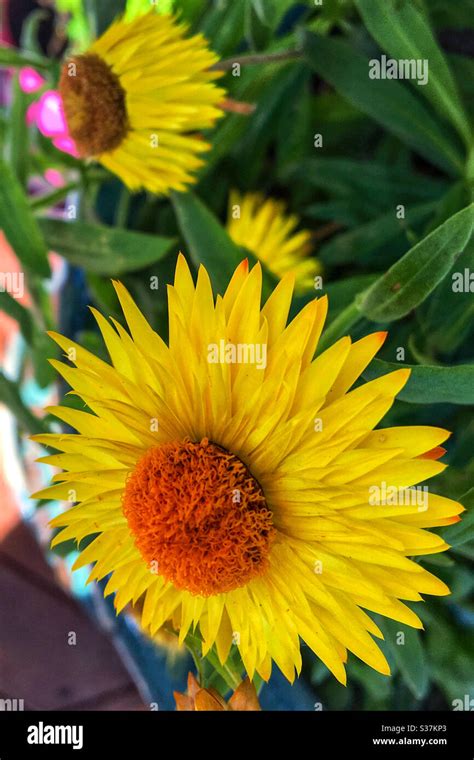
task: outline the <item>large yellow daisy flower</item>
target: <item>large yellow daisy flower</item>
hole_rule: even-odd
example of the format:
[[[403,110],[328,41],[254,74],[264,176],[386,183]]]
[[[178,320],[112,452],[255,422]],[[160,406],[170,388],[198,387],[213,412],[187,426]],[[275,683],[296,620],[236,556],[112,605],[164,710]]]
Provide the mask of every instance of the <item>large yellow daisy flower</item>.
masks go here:
[[[309,230],[296,230],[300,222],[298,215],[288,214],[285,202],[266,197],[259,193],[248,193],[242,196],[234,190],[229,197],[227,230],[231,238],[239,245],[244,246],[253,253],[278,279],[289,272],[295,274],[295,289],[298,294],[314,287],[314,277],[321,272],[321,264],[310,256],[313,247]]]
[[[448,587],[409,557],[443,551],[448,547],[439,536],[423,529],[453,523],[463,508],[456,502],[430,492],[426,508],[414,500],[411,486],[439,473],[446,466],[434,460],[440,443],[450,435],[444,429],[421,426],[375,429],[410,375],[405,368],[349,390],[384,341],[384,333],[375,333],[354,343],[347,336],[313,359],[327,310],[326,298],[313,300],[286,326],[293,288],[292,276],[285,276],[261,309],[261,265],[249,271],[245,261],[237,268],[224,295],[214,300],[210,279],[202,266],[195,286],[184,257],[178,257],[174,286],[169,286],[169,346],[152,329],[122,284],[114,283],[129,330],[93,310],[112,362],[107,364],[67,338],[51,334],[76,367],[53,360],[53,364],[88,407],[84,412],[59,406],[49,410],[79,433],[38,435],[35,440],[63,452],[39,460],[64,469],[52,479],[58,482],[35,496],[79,502],[52,522],[63,528],[54,543],[98,534],[81,554],[76,567],[94,563],[91,580],[110,575],[105,593],[114,592],[117,611],[138,600],[143,601],[142,626],[153,634],[169,620],[184,639],[191,627],[199,626],[205,655],[215,644],[221,662],[225,662],[233,643],[238,647],[247,672],[269,678],[273,659],[290,681],[301,668],[300,640],[304,641],[343,683],[348,649],[379,672],[389,674],[388,664],[372,637],[382,634],[365,609],[420,628],[418,616],[400,600],[419,601],[422,593],[447,595]],[[372,489],[397,488],[398,498],[374,503]]]
[[[157,14],[153,11],[129,21],[117,20],[84,54],[71,57],[63,66],[59,87],[69,130],[81,157],[93,157],[118,176],[132,190],[144,188],[157,193],[184,190],[193,179],[193,172],[203,163],[198,155],[210,147],[194,132],[212,126],[223,113],[218,106],[226,94],[213,81],[222,74],[209,68],[218,60],[201,35],[185,38],[186,24],[178,23],[173,16]]]

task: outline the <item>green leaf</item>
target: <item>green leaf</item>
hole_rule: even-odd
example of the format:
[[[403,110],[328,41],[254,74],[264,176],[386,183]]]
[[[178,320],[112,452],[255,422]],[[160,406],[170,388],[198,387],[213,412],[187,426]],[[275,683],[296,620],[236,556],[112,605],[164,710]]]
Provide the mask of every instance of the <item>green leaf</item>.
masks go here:
[[[453,215],[464,208],[472,202],[471,193],[467,182],[461,180],[450,185],[447,191],[440,200],[436,211],[428,227],[425,232],[427,234],[435,229]]]
[[[272,29],[276,15],[276,9],[273,0],[247,0],[245,7],[245,36],[251,48],[255,50],[259,50],[264,49],[272,38]]]
[[[6,405],[14,415],[20,427],[27,432],[33,434],[48,432],[48,428],[43,421],[33,415],[32,413],[24,403],[21,398],[18,384],[6,378],[4,374],[0,371],[0,401]]]
[[[27,178],[28,162],[28,144],[29,134],[26,122],[27,96],[22,90],[19,84],[18,75],[15,75],[13,80],[12,89],[12,100],[10,110],[5,143],[5,157],[8,161],[21,186],[25,187]]]
[[[262,24],[270,28],[271,28],[275,25],[277,18],[277,8],[274,0],[248,0],[248,4],[251,5],[255,13]]]
[[[457,129],[468,146],[471,140],[471,128],[457,89],[456,83],[443,54],[424,15],[412,0],[385,0],[381,3],[377,0],[356,0],[356,4],[369,31],[384,51],[396,59],[426,60],[428,68],[428,80],[424,86],[412,82],[420,94],[426,97],[442,116],[447,117]]]
[[[31,352],[31,357],[33,361],[35,372],[35,379],[39,386],[43,388],[54,382],[55,372],[46,357],[51,355],[51,344],[46,334],[44,327],[37,324],[33,319],[32,313],[24,307],[14,298],[7,292],[0,292],[0,309],[13,318],[18,322],[23,337]]]
[[[2,47],[0,50],[0,67],[19,67],[32,66],[41,69],[48,69],[52,67],[52,62],[46,58],[30,53],[18,50],[14,48],[6,47]]]
[[[286,64],[281,70],[272,77],[271,84],[258,99],[257,107],[251,118],[245,123],[242,138],[237,145],[236,153],[241,169],[241,177],[245,176],[245,181],[250,184],[255,181],[260,171],[265,152],[274,137],[277,133],[278,121],[287,104],[298,97],[307,79],[307,72],[301,64]]]
[[[39,8],[29,13],[23,24],[21,34],[20,43],[19,45],[20,49],[41,57],[42,53],[41,47],[39,43],[39,30],[42,23],[48,19],[49,13],[44,9]]]
[[[58,350],[56,347],[51,348],[51,342],[47,334],[42,330],[35,328],[32,346],[32,359],[34,366],[34,373],[36,381],[40,388],[45,388],[53,384],[56,378],[56,372],[50,363],[48,359],[57,358]]]
[[[180,16],[192,26],[197,22],[200,16],[201,16],[205,9],[203,6],[202,0],[179,0],[179,8]]]
[[[474,270],[474,239],[471,240],[457,260],[446,277],[437,287],[431,296],[417,311],[417,316],[428,353],[434,355],[445,354],[449,356],[456,351],[473,329],[474,325],[474,303],[473,294],[470,289],[465,288],[461,291],[453,287],[455,282],[460,276],[464,282],[466,272],[471,274]],[[449,321],[445,318],[449,313]]]
[[[34,323],[30,312],[15,298],[5,291],[0,291],[0,310],[3,311],[18,322],[23,337],[28,344],[31,344],[33,336]]]
[[[363,373],[364,379],[368,381],[390,372],[403,368],[411,368],[411,375],[406,385],[396,397],[406,402],[423,404],[430,403],[450,403],[464,405],[474,404],[474,365],[459,365],[450,367],[444,366],[409,365],[402,363],[392,363],[375,358]]]
[[[432,163],[447,171],[458,173],[462,173],[464,164],[460,151],[450,135],[433,118],[430,113],[408,88],[396,80],[378,80],[369,78],[369,61],[349,46],[346,42],[333,38],[324,38],[304,31],[303,36],[303,49],[311,66],[322,78],[330,83],[355,106],[393,133]]]
[[[393,656],[405,683],[415,697],[420,700],[426,695],[429,684],[429,670],[424,648],[418,630],[409,628],[395,621],[384,618],[379,621],[388,647]]]
[[[25,267],[42,277],[49,277],[50,269],[47,257],[47,248],[35,218],[30,210],[27,199],[21,187],[12,170],[4,160],[0,159],[0,174],[2,178],[0,185],[0,226],[3,230],[7,239],[21,262]]]
[[[420,617],[427,621],[426,632],[428,654],[430,659],[432,677],[453,707],[457,704],[464,704],[464,695],[472,695],[474,688],[474,676],[472,666],[474,651],[473,637],[468,630],[456,625],[446,609],[447,605],[435,605],[420,605]]]
[[[78,181],[73,181],[57,189],[45,194],[33,196],[29,201],[29,205],[32,210],[36,212],[43,209],[48,209],[56,205],[62,201],[71,193],[80,189],[82,184]]]
[[[461,515],[461,521],[454,525],[448,527],[442,530],[441,534],[444,540],[453,547],[456,547],[474,539],[474,488],[471,488],[469,491],[459,498],[459,502],[469,511]]]
[[[121,15],[125,11],[126,0],[100,0],[100,3],[93,0],[84,0],[84,7],[89,24],[95,33],[95,36],[100,36],[112,23],[116,17]]]
[[[330,322],[353,301],[358,295],[364,291],[377,279],[377,275],[373,274],[360,274],[353,277],[348,277],[339,279],[324,285],[323,294],[328,295],[328,320]],[[319,291],[315,294],[319,297],[321,294]],[[314,297],[314,292],[310,297]]]
[[[354,229],[335,236],[332,240],[320,247],[317,255],[322,261],[332,265],[344,263],[365,263],[371,254],[375,254],[375,263],[377,263],[377,253],[382,256],[387,245],[395,240],[407,241],[407,228],[426,220],[435,208],[435,203],[425,203],[406,209],[405,219],[398,219],[394,210]]]
[[[363,315],[374,321],[388,322],[399,319],[415,307],[422,303],[449,271],[467,244],[471,236],[474,219],[474,203],[453,216],[417,244],[389,269],[367,292],[358,304]]]
[[[307,183],[326,193],[345,199],[354,211],[360,211],[360,218],[372,219],[402,202],[407,206],[412,203],[419,204],[437,199],[447,190],[447,185],[444,181],[436,180],[414,172],[374,160],[364,161],[345,158],[319,157],[307,159],[288,166],[282,171],[280,179],[285,183],[289,180]]]
[[[325,329],[318,343],[317,352],[319,355],[328,348],[341,337],[347,335],[350,331],[359,321],[361,316],[356,299],[346,307],[338,312],[338,313],[332,321]]]
[[[222,2],[214,3],[208,3],[209,8],[200,27],[200,32],[211,42],[211,46],[220,56],[231,55],[235,49],[237,49],[244,33],[245,13],[245,7],[247,0],[223,0]]]
[[[117,276],[126,272],[139,270],[165,257],[175,243],[174,239],[107,227],[102,225],[77,222],[72,223],[49,219],[40,219],[39,223],[49,248],[62,255],[72,264],[83,267],[89,272],[110,276]]]
[[[290,86],[286,91],[284,82],[280,82],[287,74],[288,65],[280,62],[259,66],[253,66],[243,67],[239,77],[233,77],[232,90],[232,97],[243,102],[254,103],[258,106],[251,117],[234,114],[228,114],[218,125],[212,133],[211,149],[206,156],[206,161],[198,173],[200,178],[209,175],[219,161],[226,160],[238,141],[243,137],[243,143],[247,138],[249,147],[258,141],[258,146],[264,146],[267,139],[267,127],[277,120],[283,100],[291,91]],[[237,154],[240,168],[242,164],[239,150]],[[256,117],[258,124],[253,127]],[[253,154],[250,159],[253,163]]]
[[[182,234],[186,242],[192,259],[197,267],[202,263],[208,272],[216,292],[222,294],[225,290],[236,268],[244,258],[248,258],[252,266],[256,261],[255,255],[235,244],[217,219],[204,205],[198,198],[191,193],[172,193],[172,200]],[[264,294],[269,294],[275,283],[274,277],[264,270]]]
[[[377,278],[377,274],[359,274],[354,277],[348,277],[338,279],[333,282],[324,283],[322,290],[313,291],[294,297],[293,300],[290,314],[296,314],[308,303],[315,297],[319,298],[326,294],[328,298],[328,323],[330,324],[335,318],[339,314],[352,304],[357,295],[368,288]]]
[[[232,241],[226,231],[215,217],[195,195],[189,193],[172,193],[172,200],[181,232],[188,246],[190,255],[196,266],[201,264],[205,266],[218,293],[222,294],[225,290],[235,269],[245,256],[243,250]]]

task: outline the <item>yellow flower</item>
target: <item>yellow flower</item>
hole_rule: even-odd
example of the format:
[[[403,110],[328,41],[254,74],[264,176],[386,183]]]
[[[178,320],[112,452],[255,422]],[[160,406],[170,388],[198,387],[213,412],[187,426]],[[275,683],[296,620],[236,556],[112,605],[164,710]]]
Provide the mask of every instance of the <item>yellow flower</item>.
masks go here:
[[[389,674],[388,664],[372,637],[382,636],[366,609],[420,629],[419,617],[401,600],[418,601],[421,593],[441,595],[450,593],[445,584],[408,557],[443,551],[448,547],[440,537],[423,529],[453,523],[463,508],[454,501],[431,492],[425,509],[410,487],[442,471],[439,446],[450,434],[443,429],[421,426],[375,429],[408,379],[409,371],[404,368],[350,390],[383,342],[385,334],[375,333],[353,343],[346,336],[313,359],[328,308],[326,298],[312,300],[286,327],[294,278],[285,276],[261,309],[261,264],[248,271],[245,261],[237,268],[223,297],[214,298],[208,272],[201,266],[195,286],[184,257],[178,257],[174,286],[169,287],[169,346],[152,329],[121,282],[114,282],[129,331],[93,310],[110,356],[109,365],[66,337],[51,335],[76,366],[52,362],[87,407],[85,411],[57,406],[48,410],[79,432],[36,435],[35,440],[63,452],[39,460],[64,469],[35,497],[79,502],[52,521],[63,529],[53,543],[97,534],[75,563],[77,568],[95,563],[89,579],[109,578],[105,593],[114,593],[117,612],[144,597],[142,624],[153,635],[168,620],[184,641],[188,631],[199,625],[204,655],[215,645],[222,664],[235,644],[251,680],[256,672],[268,680],[273,660],[290,681],[301,668],[300,640],[304,640],[343,684],[348,650],[381,673]],[[396,500],[383,498],[383,487],[398,488]],[[381,488],[382,498],[373,500],[373,486]]]
[[[213,83],[221,74],[209,68],[218,60],[200,34],[185,38],[186,26],[169,15],[158,15],[152,11],[129,21],[118,20],[83,54],[68,59],[63,66],[59,87],[69,130],[81,157],[93,157],[118,176],[132,190],[144,188],[157,193],[167,193],[171,190],[184,190],[189,182],[194,182],[193,173],[204,162],[198,156],[210,147],[195,132],[212,126],[223,113],[218,105],[226,93]]]
[[[314,277],[321,272],[320,262],[310,256],[312,249],[311,232],[305,230],[295,231],[299,224],[299,218],[295,215],[288,215],[284,202],[265,197],[258,193],[249,193],[243,196],[234,191],[230,194],[229,202],[227,230],[231,238],[239,245],[244,246],[253,253],[274,274],[280,279],[288,272],[295,274],[295,289],[298,294],[314,287]]]

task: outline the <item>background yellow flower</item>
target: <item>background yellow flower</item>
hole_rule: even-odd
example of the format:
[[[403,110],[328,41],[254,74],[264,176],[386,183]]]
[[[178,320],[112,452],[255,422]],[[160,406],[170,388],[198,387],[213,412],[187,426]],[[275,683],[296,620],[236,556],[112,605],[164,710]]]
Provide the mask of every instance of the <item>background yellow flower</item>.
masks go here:
[[[266,265],[269,270],[279,278],[289,272],[295,276],[295,291],[301,293],[314,287],[314,277],[321,272],[321,264],[310,255],[313,249],[311,231],[298,229],[300,221],[297,215],[288,213],[284,202],[268,198],[259,193],[250,193],[242,195],[234,191],[230,194],[227,223],[227,229],[230,236],[236,243],[247,248]]]
[[[95,158],[116,175],[132,190],[144,188],[157,193],[168,193],[171,189],[182,190],[194,179],[195,170],[204,163],[199,156],[210,147],[197,132],[212,126],[222,114],[219,104],[225,96],[225,91],[213,83],[222,74],[209,68],[219,59],[210,50],[202,34],[186,37],[187,26],[170,15],[157,14],[152,11],[128,21],[119,20],[112,24],[101,37],[94,42],[85,54],[71,56],[63,66],[59,87],[70,133],[76,144],[80,156]]]

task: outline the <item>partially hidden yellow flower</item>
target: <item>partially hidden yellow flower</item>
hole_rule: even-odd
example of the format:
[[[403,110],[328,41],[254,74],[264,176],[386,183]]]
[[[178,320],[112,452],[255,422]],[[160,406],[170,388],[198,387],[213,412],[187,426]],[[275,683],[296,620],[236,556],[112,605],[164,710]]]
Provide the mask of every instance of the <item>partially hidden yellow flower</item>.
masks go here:
[[[217,690],[211,687],[207,688],[202,688],[192,672],[188,673],[187,693],[174,692],[176,707],[176,711],[260,711],[261,709],[255,689],[252,683],[247,678],[237,687],[228,701],[224,700]]]
[[[321,265],[316,259],[310,256],[313,248],[311,231],[297,229],[300,223],[298,216],[287,212],[286,205],[283,201],[267,198],[259,193],[249,193],[242,195],[233,190],[229,198],[227,230],[233,241],[251,251],[278,279],[290,272],[295,275],[295,289],[298,294],[314,287],[314,277],[321,272]]]
[[[128,329],[92,309],[110,355],[110,365],[63,335],[50,334],[76,366],[51,361],[87,407],[84,411],[58,406],[48,410],[79,432],[36,435],[35,441],[62,451],[39,460],[65,470],[52,477],[56,484],[37,493],[35,497],[78,502],[51,523],[62,528],[53,543],[96,535],[75,563],[76,569],[94,563],[89,580],[109,577],[105,593],[114,593],[117,613],[130,603],[143,601],[142,625],[154,635],[168,620],[183,641],[190,630],[199,630],[205,656],[213,646],[224,664],[233,645],[238,648],[250,680],[257,671],[267,681],[273,660],[291,682],[302,667],[300,641],[305,642],[343,684],[348,650],[382,674],[390,673],[387,661],[373,639],[383,636],[368,612],[378,613],[418,629],[423,625],[405,601],[421,601],[421,594],[449,594],[447,586],[410,557],[445,551],[447,543],[425,528],[457,522],[461,504],[431,492],[423,509],[412,486],[441,472],[446,466],[436,460],[449,433],[438,427],[416,426],[376,428],[409,378],[409,369],[400,369],[350,390],[382,344],[386,333],[377,332],[353,343],[346,336],[314,358],[327,310],[327,298],[314,299],[287,325],[294,278],[286,274],[261,308],[262,271],[259,263],[250,270],[244,262],[237,268],[223,296],[214,297],[208,272],[201,266],[195,285],[184,257],[178,257],[174,285],[169,287],[169,345],[153,330],[121,282],[114,283]],[[384,487],[397,490],[396,500],[384,497]],[[380,489],[380,499],[373,499],[373,487]]]
[[[150,12],[129,20],[116,20],[86,53],[69,58],[63,66],[59,87],[63,102],[67,124],[80,156],[94,158],[119,177],[132,190],[144,188],[156,193],[165,194],[172,190],[184,190],[194,179],[194,171],[204,163],[199,155],[210,147],[195,131],[211,127],[223,112],[219,105],[226,93],[213,82],[222,74],[209,68],[218,60],[201,35],[186,37],[186,25],[177,21],[173,16]]]

